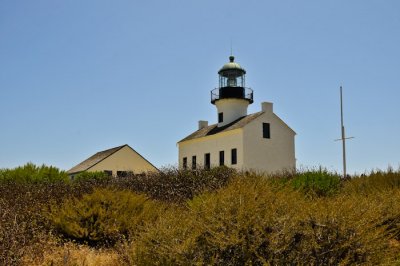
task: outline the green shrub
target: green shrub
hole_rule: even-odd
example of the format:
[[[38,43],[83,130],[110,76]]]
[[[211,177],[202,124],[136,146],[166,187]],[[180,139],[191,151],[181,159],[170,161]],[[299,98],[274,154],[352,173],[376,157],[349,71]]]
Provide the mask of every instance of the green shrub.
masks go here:
[[[70,198],[65,200],[61,206],[57,205],[53,205],[49,214],[49,218],[58,230],[67,238],[91,245],[91,246],[104,245],[110,246],[114,245],[117,241],[137,233],[144,224],[149,223],[157,218],[159,209],[162,205],[157,205],[145,196],[136,194],[132,192],[104,189],[95,189],[93,193],[84,195],[80,198]]]
[[[314,196],[328,196],[337,193],[339,189],[341,184],[341,180],[339,175],[330,173],[326,170],[320,170],[318,171],[307,171],[298,173],[294,177],[290,182],[295,189],[299,189],[308,195]]]
[[[64,171],[60,171],[57,167],[43,165],[39,167],[31,163],[28,163],[21,167],[17,167],[13,169],[0,169],[0,181],[25,182],[51,182],[64,181],[68,179],[67,175]]]

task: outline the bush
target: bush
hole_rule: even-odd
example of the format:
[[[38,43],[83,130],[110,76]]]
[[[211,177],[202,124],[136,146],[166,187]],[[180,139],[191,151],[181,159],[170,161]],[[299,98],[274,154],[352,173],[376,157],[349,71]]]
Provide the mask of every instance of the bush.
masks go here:
[[[335,182],[335,175],[321,171],[292,173],[266,178],[251,172],[240,173],[225,167],[208,170],[189,171],[172,168],[164,169],[159,173],[131,176],[124,178],[101,178],[87,176],[72,182],[54,178],[26,177],[26,171],[35,175],[41,167],[24,166],[13,172],[16,178],[3,178],[6,171],[10,177],[10,170],[0,170],[1,179],[0,186],[0,265],[16,265],[23,263],[30,265],[64,264],[69,265],[108,262],[112,264],[143,265],[179,265],[202,264],[221,265],[300,264],[304,265],[395,264],[394,253],[400,254],[400,171],[375,172],[346,181]],[[58,238],[54,237],[54,232],[59,232]]]
[[[9,181],[22,183],[27,182],[51,182],[64,181],[68,180],[68,176],[64,171],[60,171],[58,168],[50,166],[43,165],[39,167],[31,163],[27,163],[27,164],[21,167],[17,167],[13,169],[0,169],[0,181]]]
[[[94,188],[105,185],[98,182],[91,182],[87,181],[83,182],[65,183],[64,181],[52,182],[27,182],[5,181],[0,183],[0,265],[18,265],[22,257],[31,254],[40,257],[43,252],[48,248],[47,242],[55,242],[53,235],[54,228],[48,219],[47,214],[51,204],[58,207],[65,199],[72,197],[79,197],[92,192]]]
[[[96,180],[106,180],[111,178],[104,172],[96,171],[98,172],[90,172],[84,171],[86,172],[82,172],[76,175],[73,180],[80,182],[78,181]]]
[[[190,265],[197,264],[195,260],[191,261],[190,251],[195,243],[195,236],[199,234],[198,228],[195,226],[194,221],[187,209],[179,205],[174,208],[167,209],[155,224],[146,227],[133,242],[124,249],[126,260],[129,265]]]
[[[182,203],[205,191],[213,191],[225,186],[226,186],[235,175],[236,171],[233,169],[225,167],[218,167],[210,169],[187,170],[179,169],[171,167],[162,169],[160,172],[150,173],[146,175],[135,175],[124,178],[115,179],[115,185],[120,189],[129,189],[140,193],[144,193],[153,199],[176,203]]]
[[[43,245],[53,237],[49,233],[49,225],[43,215],[43,209],[47,206],[49,198],[63,197],[63,189],[59,188],[56,183],[17,183],[11,182],[0,183],[0,265],[17,265],[22,257],[28,253],[40,254],[43,250]]]
[[[157,218],[160,207],[143,195],[139,195],[128,191],[121,191],[105,189],[95,189],[93,193],[84,195],[80,198],[70,198],[65,200],[61,206],[53,205],[49,214],[49,218],[58,230],[64,237],[93,246],[97,246],[101,245],[112,246],[119,240],[127,238],[132,234],[136,234],[144,224],[149,223]]]
[[[380,170],[354,177],[349,182],[345,182],[343,188],[342,193],[347,194],[357,194],[368,195],[395,189],[400,189],[400,170],[395,171],[390,168],[386,172],[380,171]]]
[[[330,173],[326,170],[321,170],[317,171],[309,171],[301,172],[295,175],[293,179],[290,181],[292,185],[295,189],[299,189],[309,196],[327,196],[335,194],[338,192],[341,184],[341,180],[339,175]]]
[[[166,215],[138,238],[133,248],[137,265],[157,264],[174,265],[198,264],[205,265],[321,265],[378,264],[387,259],[394,258],[388,247],[389,235],[385,232],[386,227],[380,224],[381,213],[376,211],[384,206],[385,202],[380,199],[339,197],[321,198],[311,201],[299,193],[288,188],[274,187],[266,180],[259,177],[248,178],[246,179],[236,179],[227,187],[215,193],[207,193],[196,197],[188,203],[188,210]]]

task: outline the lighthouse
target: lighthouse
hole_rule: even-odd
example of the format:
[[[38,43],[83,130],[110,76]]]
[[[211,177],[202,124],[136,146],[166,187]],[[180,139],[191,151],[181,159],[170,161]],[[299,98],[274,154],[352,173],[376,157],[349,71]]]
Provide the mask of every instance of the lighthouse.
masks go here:
[[[253,103],[253,90],[245,86],[245,80],[246,70],[234,61],[234,57],[232,54],[229,58],[229,62],[224,65],[218,72],[219,78],[219,87],[211,91],[211,103],[216,106],[218,114],[218,127],[221,127],[230,123],[241,117],[246,116],[248,105]]]
[[[209,125],[208,121],[200,120],[198,124],[198,129],[178,142],[179,152],[179,167],[185,169],[195,169],[202,168],[209,169],[213,167],[226,166],[241,170],[250,170],[260,172],[271,173],[279,171],[291,171],[295,169],[295,132],[273,112],[273,104],[269,102],[261,102],[261,111],[251,114],[247,112],[248,106],[254,102],[254,94],[252,89],[246,86],[246,70],[235,61],[235,57],[231,55],[228,63],[224,64],[218,71],[218,87],[211,91],[211,104],[215,105],[217,110],[217,123]]]

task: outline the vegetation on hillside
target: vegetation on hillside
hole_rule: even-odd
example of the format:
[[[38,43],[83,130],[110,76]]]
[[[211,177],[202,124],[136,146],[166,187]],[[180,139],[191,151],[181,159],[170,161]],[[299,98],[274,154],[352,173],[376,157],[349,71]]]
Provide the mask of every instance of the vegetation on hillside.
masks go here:
[[[310,265],[388,265],[400,263],[400,170],[376,171],[344,181],[338,175],[324,170],[308,171],[269,176],[246,172],[242,173],[225,167],[192,171],[169,168],[156,173],[120,178],[107,177],[101,173],[87,173],[73,180],[69,180],[64,172],[52,167],[28,164],[18,168],[0,170],[0,265],[234,265],[303,264]]]

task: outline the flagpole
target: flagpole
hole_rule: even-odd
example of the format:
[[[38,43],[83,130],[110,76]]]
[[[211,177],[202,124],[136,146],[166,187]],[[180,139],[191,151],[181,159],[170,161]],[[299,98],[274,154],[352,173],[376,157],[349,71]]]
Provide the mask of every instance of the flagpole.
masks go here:
[[[345,141],[346,141],[344,124],[343,119],[343,101],[342,90],[342,86],[340,86],[340,97],[341,115],[341,135],[342,143],[343,161],[343,177],[345,178],[347,177],[346,164],[346,148]]]
[[[341,118],[341,138],[339,139],[334,140],[337,141],[341,140],[342,142],[342,149],[343,167],[343,178],[346,178],[347,176],[346,154],[346,140],[354,138],[355,137],[346,137],[345,132],[344,121],[343,116],[344,118],[343,109],[343,97],[342,86],[340,86],[340,100]]]

